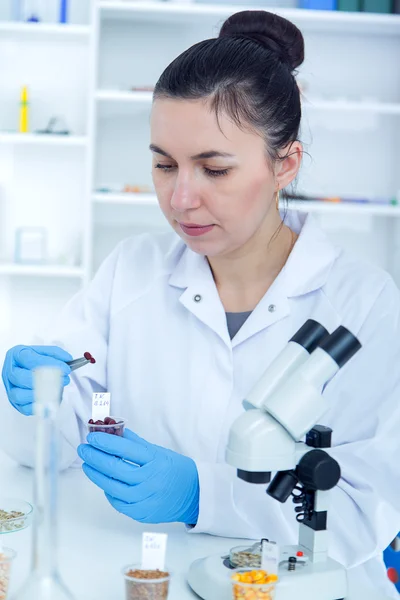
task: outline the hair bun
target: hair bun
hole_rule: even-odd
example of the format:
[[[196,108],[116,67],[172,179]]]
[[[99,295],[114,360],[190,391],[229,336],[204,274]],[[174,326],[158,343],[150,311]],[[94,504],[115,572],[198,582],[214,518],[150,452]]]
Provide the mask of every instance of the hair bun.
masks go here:
[[[255,40],[269,50],[276,53],[282,61],[286,63],[290,68],[293,71],[303,63],[304,59],[304,39],[302,33],[293,23],[282,17],[273,13],[261,10],[246,10],[234,14],[225,21],[220,31],[219,37],[230,36],[246,37]]]

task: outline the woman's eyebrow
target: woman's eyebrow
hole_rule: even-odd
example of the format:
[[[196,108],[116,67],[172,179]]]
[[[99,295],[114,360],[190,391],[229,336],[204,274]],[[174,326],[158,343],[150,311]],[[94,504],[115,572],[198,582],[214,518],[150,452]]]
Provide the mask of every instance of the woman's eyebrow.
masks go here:
[[[229,153],[215,150],[209,150],[195,155],[190,157],[193,160],[206,159],[210,158],[225,157],[234,157],[234,155]],[[151,151],[164,156],[172,159],[173,157],[165,151],[159,147],[151,143],[150,148]]]

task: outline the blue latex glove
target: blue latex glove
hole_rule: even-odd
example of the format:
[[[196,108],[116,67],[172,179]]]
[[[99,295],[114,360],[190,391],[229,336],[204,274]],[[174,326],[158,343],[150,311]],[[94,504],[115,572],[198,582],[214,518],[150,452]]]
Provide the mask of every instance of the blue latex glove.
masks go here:
[[[147,442],[128,429],[125,429],[124,437],[103,433],[90,433],[87,438],[88,444],[83,444],[78,447],[78,454],[84,462],[83,469],[88,478],[105,492],[106,497],[115,509],[139,522],[150,523],[182,522],[189,525],[197,524],[199,508],[199,482],[197,468],[193,460],[177,453]]]
[[[3,382],[10,402],[19,412],[25,415],[32,415],[34,398],[33,393],[33,369],[44,366],[58,367],[64,373],[63,384],[65,387],[70,382],[69,373],[72,371],[66,362],[72,360],[72,356],[68,353],[60,348],[55,346],[24,346],[20,345],[12,348],[7,352],[4,363],[2,373]]]

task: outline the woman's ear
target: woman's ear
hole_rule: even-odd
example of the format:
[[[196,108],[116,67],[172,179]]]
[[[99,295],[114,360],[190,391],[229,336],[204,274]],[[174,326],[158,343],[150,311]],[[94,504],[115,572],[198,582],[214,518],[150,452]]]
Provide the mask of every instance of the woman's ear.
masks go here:
[[[303,148],[300,142],[295,141],[290,144],[279,153],[282,158],[277,160],[275,168],[275,177],[277,185],[281,189],[282,189],[289,185],[296,177],[300,168],[303,152]]]

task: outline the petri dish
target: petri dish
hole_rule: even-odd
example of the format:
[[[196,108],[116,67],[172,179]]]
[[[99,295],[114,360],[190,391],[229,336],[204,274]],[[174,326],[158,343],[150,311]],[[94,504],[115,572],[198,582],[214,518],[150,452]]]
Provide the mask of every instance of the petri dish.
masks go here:
[[[20,531],[28,527],[32,523],[33,510],[33,506],[29,503],[23,500],[12,498],[0,497],[0,534],[4,534],[13,533],[17,531]]]
[[[239,568],[260,569],[261,567],[262,554],[261,553],[261,547],[260,542],[251,546],[239,546],[231,548],[229,556],[229,560],[232,567]]]

